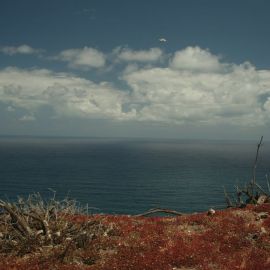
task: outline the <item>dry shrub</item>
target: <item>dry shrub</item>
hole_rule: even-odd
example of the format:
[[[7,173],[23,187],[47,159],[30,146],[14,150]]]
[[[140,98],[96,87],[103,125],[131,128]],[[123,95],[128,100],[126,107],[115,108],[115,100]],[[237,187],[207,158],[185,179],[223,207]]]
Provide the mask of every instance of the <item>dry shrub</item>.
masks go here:
[[[29,254],[42,254],[44,261],[51,261],[56,260],[62,262],[66,261],[69,262],[80,259],[84,264],[91,264],[92,258],[85,259],[78,255],[81,250],[87,249],[97,237],[108,233],[112,228],[106,228],[99,220],[83,214],[83,209],[77,205],[76,201],[69,199],[65,199],[61,201],[57,201],[54,197],[46,202],[38,193],[29,196],[27,199],[19,198],[17,202],[12,203],[0,200],[0,254],[10,256],[25,257]]]

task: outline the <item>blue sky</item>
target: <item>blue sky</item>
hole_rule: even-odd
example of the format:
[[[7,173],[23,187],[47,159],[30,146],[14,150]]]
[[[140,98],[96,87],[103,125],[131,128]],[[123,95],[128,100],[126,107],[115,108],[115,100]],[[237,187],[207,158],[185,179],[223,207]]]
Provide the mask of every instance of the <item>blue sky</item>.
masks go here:
[[[21,135],[70,136],[156,137],[227,139],[250,139],[269,134],[270,126],[270,30],[270,1],[230,1],[199,0],[179,1],[82,1],[78,0],[36,1],[2,0],[0,12],[0,113],[1,134]]]

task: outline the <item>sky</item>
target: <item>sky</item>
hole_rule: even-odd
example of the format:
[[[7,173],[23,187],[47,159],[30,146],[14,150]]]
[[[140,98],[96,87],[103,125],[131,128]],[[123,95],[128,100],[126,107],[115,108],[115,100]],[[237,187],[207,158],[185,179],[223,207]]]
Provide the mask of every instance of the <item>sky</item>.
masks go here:
[[[264,0],[195,0],[144,1],[140,0],[89,1],[83,0],[1,0],[0,10],[0,135],[59,136],[116,137],[182,138],[201,139],[256,139],[263,135],[268,139],[270,132],[270,1]]]

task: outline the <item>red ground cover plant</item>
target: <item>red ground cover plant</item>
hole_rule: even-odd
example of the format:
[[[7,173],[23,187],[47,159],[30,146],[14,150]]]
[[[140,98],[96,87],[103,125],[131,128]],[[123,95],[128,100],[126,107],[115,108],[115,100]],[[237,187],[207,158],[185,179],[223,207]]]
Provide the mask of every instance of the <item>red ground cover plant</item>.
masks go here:
[[[18,269],[25,270],[53,269],[60,270],[79,269],[114,270],[133,270],[182,270],[186,269],[209,270],[241,269],[248,270],[259,270],[270,269],[270,204],[265,204],[259,206],[249,205],[243,209],[235,208],[217,211],[212,216],[205,213],[194,214],[176,217],[140,217],[109,215],[82,216],[78,215],[69,217],[70,221],[76,223],[84,223],[90,220],[98,222],[103,229],[86,245],[82,249],[71,245],[64,260],[59,260],[59,254],[63,253],[62,249],[56,246],[48,252],[44,246],[34,252],[18,256],[0,253],[0,270],[14,270]]]

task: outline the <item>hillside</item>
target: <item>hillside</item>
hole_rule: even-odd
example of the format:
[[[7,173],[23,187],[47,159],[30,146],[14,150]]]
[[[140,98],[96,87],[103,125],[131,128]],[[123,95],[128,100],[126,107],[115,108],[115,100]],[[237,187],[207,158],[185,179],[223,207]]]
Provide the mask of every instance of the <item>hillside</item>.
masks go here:
[[[37,238],[23,245],[17,241],[11,249],[4,248],[5,233],[1,232],[1,259],[0,270],[17,269],[25,270],[44,269],[57,269],[66,270],[70,269],[123,270],[131,269],[142,270],[155,270],[160,269],[165,270],[238,269],[246,269],[255,270],[270,269],[270,203],[261,205],[249,205],[244,208],[232,208],[211,213],[200,213],[180,216],[166,217],[142,217],[114,215],[65,215],[66,227],[77,228],[79,233],[72,235],[71,231],[60,239],[61,232],[51,232],[50,244],[43,242],[33,245]]]

